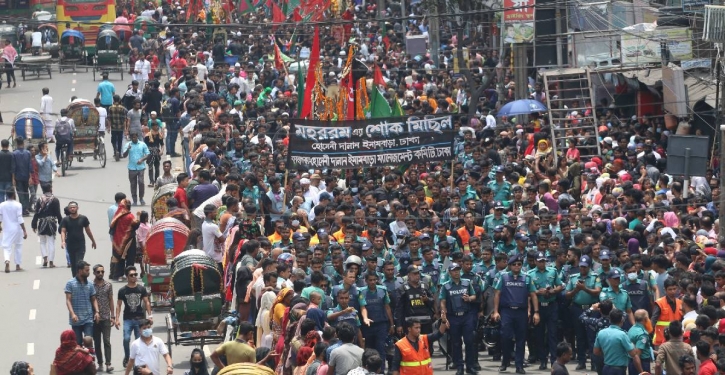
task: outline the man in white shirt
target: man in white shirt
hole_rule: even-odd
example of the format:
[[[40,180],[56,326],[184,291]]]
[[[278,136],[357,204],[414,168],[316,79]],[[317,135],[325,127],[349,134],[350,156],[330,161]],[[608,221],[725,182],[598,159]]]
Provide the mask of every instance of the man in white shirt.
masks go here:
[[[22,206],[16,199],[16,194],[14,189],[9,189],[1,193],[5,194],[5,201],[0,204],[0,221],[2,232],[2,248],[5,260],[5,273],[10,272],[10,258],[14,256],[14,261],[16,265],[16,271],[21,271],[22,253],[22,246],[23,240],[27,238],[27,233],[24,224],[22,212]]]
[[[139,82],[139,86],[142,91],[145,86],[145,83],[148,79],[150,72],[150,64],[148,60],[147,61],[143,53],[139,55],[139,60],[136,61],[134,69],[133,79]]]
[[[33,32],[31,37],[32,39],[32,51],[33,55],[35,55],[40,54],[40,53],[42,46],[42,33],[36,27]]]
[[[485,109],[484,108],[483,113],[485,116],[485,121],[486,123],[483,129],[484,133],[484,136],[489,136],[487,137],[493,136],[497,125],[496,120],[494,116],[490,114],[490,110],[489,109]]]
[[[222,244],[224,240],[224,235],[220,230],[218,225],[212,221],[215,218],[217,213],[217,207],[211,203],[204,206],[205,220],[202,225],[202,247],[206,254],[218,263],[221,263],[223,257]]]
[[[108,124],[108,120],[107,111],[104,107],[101,106],[100,98],[94,98],[94,104],[99,114],[99,124],[98,131],[100,136],[103,137],[105,136],[106,128]]]
[[[197,65],[196,63],[195,67],[197,70],[197,82],[202,82],[206,81],[206,78],[208,74],[208,71],[206,65],[204,64],[203,55],[202,58],[198,60]]]
[[[128,375],[133,372],[135,367],[144,368],[148,370],[154,375],[161,375],[159,357],[162,355],[167,365],[165,374],[169,375],[173,374],[173,363],[167,347],[161,338],[153,336],[152,321],[144,318],[140,323],[141,337],[137,338],[130,346],[130,358],[125,370],[125,375]]]
[[[46,136],[51,142],[55,141],[53,134],[55,125],[53,119],[53,98],[49,94],[49,89],[46,87],[42,89],[43,96],[41,97],[40,112],[45,122],[46,128]]]

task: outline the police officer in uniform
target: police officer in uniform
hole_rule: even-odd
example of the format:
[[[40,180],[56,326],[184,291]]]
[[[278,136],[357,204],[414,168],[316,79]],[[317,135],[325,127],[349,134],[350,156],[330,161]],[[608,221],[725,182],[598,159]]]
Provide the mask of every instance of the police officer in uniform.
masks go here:
[[[441,318],[449,322],[451,342],[452,346],[451,351],[453,362],[457,369],[456,375],[464,375],[464,363],[462,353],[462,338],[466,343],[466,353],[465,357],[466,373],[471,374],[479,374],[474,368],[475,354],[478,348],[474,342],[473,334],[476,328],[477,314],[471,309],[470,304],[476,301],[476,291],[469,280],[461,278],[461,266],[455,262],[448,266],[450,280],[442,286],[439,297],[440,303]]]
[[[630,298],[632,310],[636,312],[636,311],[641,309],[647,311],[650,315],[652,308],[652,303],[653,299],[650,290],[649,286],[645,280],[639,278],[636,268],[632,263],[628,262],[622,265],[626,276],[626,280],[622,287],[626,291]]]
[[[539,306],[540,323],[535,326],[535,339],[538,350],[538,358],[540,362],[539,370],[546,370],[547,366],[546,353],[546,345],[548,345],[548,351],[550,355],[550,363],[553,363],[556,359],[558,311],[557,295],[562,291],[564,286],[559,274],[554,267],[548,267],[546,263],[547,259],[545,251],[538,251],[536,259],[536,268],[529,271],[529,275],[533,280],[536,290]]]
[[[403,328],[411,319],[416,318],[421,322],[421,333],[425,334],[432,333],[432,317],[434,314],[434,298],[428,290],[421,283],[421,276],[420,271],[416,266],[410,265],[407,269],[407,280],[398,291],[399,300],[396,303],[394,318],[397,336],[403,336]]]
[[[515,340],[515,365],[517,374],[525,374],[524,366],[524,356],[526,333],[529,319],[529,315],[533,315],[533,325],[539,324],[539,306],[535,286],[531,277],[522,273],[523,259],[517,255],[509,258],[508,263],[510,271],[502,273],[499,277],[494,287],[496,291],[494,297],[494,311],[491,317],[495,320],[501,320],[501,329],[503,357],[499,372],[505,371],[510,364],[510,359],[514,338]]]
[[[438,286],[440,279],[440,265],[435,258],[433,249],[429,247],[422,248],[422,267],[421,272],[431,278],[431,281],[434,286]]]
[[[475,327],[477,328],[479,319],[483,318],[484,305],[483,292],[484,288],[483,281],[479,275],[473,272],[474,265],[473,264],[473,257],[470,255],[465,255],[462,260],[461,278],[464,279],[469,280],[475,291],[476,298],[474,302],[469,302],[471,310],[476,313]],[[474,354],[474,364],[473,369],[476,371],[482,371],[479,363],[478,362],[478,350],[476,350]],[[474,334],[476,346],[480,342],[479,331],[477,329]]]
[[[362,333],[366,346],[377,350],[381,358],[385,358],[385,341],[388,335],[393,333],[394,329],[393,317],[390,305],[390,301],[387,289],[383,286],[377,285],[378,281],[378,276],[374,273],[370,273],[366,275],[366,281],[367,285],[359,290],[359,304],[361,307],[361,315],[363,319]],[[383,364],[383,373],[384,371],[384,362]]]
[[[497,253],[494,257],[494,266],[486,273],[484,281],[484,291],[485,315],[490,316],[494,310],[494,297],[495,291],[494,287],[501,273],[505,272],[508,264],[508,260],[506,254],[502,253]],[[493,361],[501,361],[501,346],[499,342],[499,345],[489,348],[489,353],[492,357]]]
[[[579,273],[571,275],[567,284],[566,291],[566,297],[572,301],[570,308],[570,317],[580,317],[583,311],[590,308],[592,304],[598,302],[601,289],[601,283],[599,277],[589,271],[593,261],[589,256],[585,255],[580,258],[579,265]],[[575,370],[579,371],[586,368],[587,351],[591,352],[593,345],[595,336],[593,331],[588,330],[584,324],[578,319],[574,318],[573,322],[575,327],[578,365]]]

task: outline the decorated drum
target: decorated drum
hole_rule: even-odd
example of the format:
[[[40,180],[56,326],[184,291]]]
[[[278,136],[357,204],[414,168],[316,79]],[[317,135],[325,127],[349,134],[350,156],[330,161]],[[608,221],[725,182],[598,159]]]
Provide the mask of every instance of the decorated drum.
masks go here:
[[[150,265],[155,266],[170,265],[174,257],[178,255],[184,250],[189,234],[189,228],[184,224],[178,220],[173,218],[165,218],[155,222],[151,227],[146,242],[146,257]]]
[[[21,137],[25,140],[36,139],[43,139],[45,132],[45,123],[40,113],[34,109],[29,108],[25,108],[16,115],[13,124],[14,137]]]
[[[165,217],[168,212],[168,208],[166,204],[167,199],[173,197],[178,185],[175,183],[171,183],[162,186],[155,192],[152,201],[152,216],[154,220],[159,220]]]

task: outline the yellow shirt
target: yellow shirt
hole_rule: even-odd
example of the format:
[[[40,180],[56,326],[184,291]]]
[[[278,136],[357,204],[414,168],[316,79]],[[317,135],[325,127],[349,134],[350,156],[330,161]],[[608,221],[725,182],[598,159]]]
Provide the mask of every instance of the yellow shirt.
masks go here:
[[[226,342],[214,351],[220,355],[225,355],[227,358],[227,364],[229,365],[239,363],[256,363],[256,350],[249,345],[235,340]]]

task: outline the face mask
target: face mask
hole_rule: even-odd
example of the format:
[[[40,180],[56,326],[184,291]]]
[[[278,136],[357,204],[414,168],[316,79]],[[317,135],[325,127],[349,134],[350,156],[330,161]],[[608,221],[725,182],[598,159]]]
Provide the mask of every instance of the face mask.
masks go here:
[[[454,223],[458,221],[458,217],[451,217],[451,222],[455,222]]]
[[[147,337],[147,338],[152,336],[153,332],[151,328],[146,328],[148,329],[143,329],[142,332],[141,331],[143,337]]]
[[[299,220],[294,220],[291,222],[292,226],[297,227],[301,224],[300,223]]]
[[[634,281],[637,280],[638,275],[636,274],[638,273],[629,273],[628,272],[627,277],[630,281]]]
[[[352,193],[356,193],[358,192],[358,188],[356,187],[352,187],[351,189]]]

